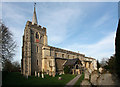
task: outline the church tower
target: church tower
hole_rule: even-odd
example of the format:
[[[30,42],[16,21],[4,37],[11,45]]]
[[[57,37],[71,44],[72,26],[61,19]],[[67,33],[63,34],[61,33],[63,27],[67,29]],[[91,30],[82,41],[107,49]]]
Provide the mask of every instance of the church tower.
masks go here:
[[[27,22],[24,30],[23,41],[22,52],[21,67],[21,73],[24,75],[30,75],[35,73],[35,71],[37,72],[41,72],[42,70],[42,46],[47,46],[47,41],[46,28],[44,27],[40,27],[42,26],[38,25],[36,12],[36,3],[34,3],[34,9],[32,22],[28,21]]]

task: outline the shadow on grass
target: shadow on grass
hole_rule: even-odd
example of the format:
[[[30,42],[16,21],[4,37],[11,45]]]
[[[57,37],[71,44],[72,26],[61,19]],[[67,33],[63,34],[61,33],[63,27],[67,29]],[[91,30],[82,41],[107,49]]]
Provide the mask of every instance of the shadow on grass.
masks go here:
[[[57,87],[55,86],[59,87],[58,86],[62,87],[65,86],[66,83],[73,79],[76,75],[68,74],[61,75],[62,79],[63,80],[58,80],[59,75],[57,75],[54,77],[50,77],[49,75],[45,75],[45,77],[43,80],[41,77],[29,76],[28,79],[22,75],[21,76],[20,72],[3,72],[3,76],[2,80],[3,84],[2,82],[2,87],[9,87],[7,86],[14,87],[12,86],[16,87],[20,86],[18,87],[37,87],[37,86],[41,87],[45,86],[43,87],[49,87],[47,86],[51,87],[49,86],[55,87],[53,86]]]

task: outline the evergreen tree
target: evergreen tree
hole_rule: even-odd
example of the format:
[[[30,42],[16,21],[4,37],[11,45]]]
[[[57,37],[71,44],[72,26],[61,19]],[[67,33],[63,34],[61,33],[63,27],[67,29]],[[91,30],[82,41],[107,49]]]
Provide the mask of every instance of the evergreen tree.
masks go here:
[[[97,61],[97,69],[101,68],[100,67],[100,64],[98,60]]]
[[[115,45],[115,53],[116,61],[115,59],[116,72],[118,75],[120,79],[120,65],[119,67],[120,63],[120,19],[119,21],[116,34]]]
[[[107,67],[108,69],[111,73],[115,73],[116,69],[115,71],[115,55],[111,56],[107,63]]]

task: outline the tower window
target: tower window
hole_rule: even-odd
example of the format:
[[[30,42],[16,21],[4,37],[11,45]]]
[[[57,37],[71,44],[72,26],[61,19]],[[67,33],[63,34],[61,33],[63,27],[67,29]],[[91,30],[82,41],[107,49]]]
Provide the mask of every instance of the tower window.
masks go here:
[[[39,39],[40,35],[39,37],[39,32],[36,32],[36,39]]]
[[[38,53],[39,48],[40,47],[36,46],[36,52]]]
[[[38,59],[37,61],[37,66],[38,64]]]

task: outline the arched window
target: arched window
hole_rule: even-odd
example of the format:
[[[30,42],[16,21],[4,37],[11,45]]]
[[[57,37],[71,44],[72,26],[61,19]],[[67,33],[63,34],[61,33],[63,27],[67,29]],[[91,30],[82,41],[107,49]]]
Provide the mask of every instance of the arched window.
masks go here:
[[[38,32],[36,32],[36,39],[40,39],[38,38],[40,37]]]

